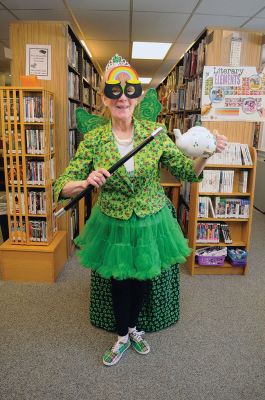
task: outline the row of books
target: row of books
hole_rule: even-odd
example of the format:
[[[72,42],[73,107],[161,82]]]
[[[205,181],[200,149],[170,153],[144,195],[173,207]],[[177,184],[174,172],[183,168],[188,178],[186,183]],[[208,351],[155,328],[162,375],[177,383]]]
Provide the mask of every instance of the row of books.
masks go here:
[[[42,123],[43,121],[43,110],[42,97],[40,96],[28,96],[23,98],[24,118],[24,122],[38,122]]]
[[[83,74],[84,78],[88,81],[89,84],[91,84],[92,65],[85,59],[83,59]]]
[[[199,191],[202,192],[213,192],[228,193],[232,193],[233,191],[234,174],[234,170],[205,170],[204,173],[203,179],[199,184]]]
[[[46,191],[28,191],[28,213],[34,215],[39,214],[41,215],[46,214]],[[22,215],[25,215],[25,201],[24,192],[19,192],[21,193],[15,192],[9,192],[9,205],[11,214],[18,214],[20,211]]]
[[[231,236],[228,224],[224,223],[211,223],[201,222],[197,224],[196,239],[197,244],[198,243],[220,243],[223,239],[224,243],[231,244],[232,242]]]
[[[70,101],[68,101],[68,123],[70,128],[76,128],[77,123],[76,120],[76,110],[78,106],[79,105]]]
[[[184,77],[186,78],[190,78],[201,73],[202,73],[204,65],[205,65],[205,52],[206,42],[204,38],[200,43],[198,47],[193,49],[189,51],[184,54],[183,62],[184,72]]]
[[[74,99],[79,99],[79,76],[72,72],[68,72],[68,96]]]
[[[253,164],[251,155],[247,144],[235,143],[233,143],[229,142],[225,150],[220,153],[216,153],[207,160],[207,164],[214,164],[235,165],[251,165]]]
[[[78,49],[75,42],[72,39],[71,35],[68,33],[67,53],[67,58],[69,65],[70,65],[75,68],[78,69]]]
[[[73,158],[74,154],[75,156],[76,148],[76,130],[74,129],[70,129],[69,132],[69,159]]]
[[[16,121],[20,121],[20,105],[19,98],[17,97],[14,98],[10,97],[8,98],[4,98],[4,117],[5,121],[6,121],[10,120],[11,122]],[[8,111],[9,109],[9,113],[8,115]]]
[[[198,213],[198,218],[206,218],[210,217],[223,219],[224,218],[249,218],[250,199],[223,198],[218,196],[214,198],[214,205],[211,198],[212,197],[204,196],[199,196]]]
[[[34,161],[27,160],[26,163],[26,168],[27,174],[26,181],[27,179],[27,184],[38,185],[45,185],[46,180],[48,177],[53,180],[55,179],[54,166],[54,158],[51,159],[46,161],[38,161],[34,160]]]
[[[202,77],[198,76],[196,78],[191,81],[188,81],[187,84],[185,98],[185,110],[195,110],[200,108],[201,97],[202,87]]]
[[[45,152],[45,133],[43,130],[35,129],[27,129],[25,130],[26,138],[26,150],[28,154],[44,154]],[[54,150],[53,140],[54,142],[53,128],[50,128],[50,151]]]
[[[90,105],[90,88],[84,86],[83,89],[83,102],[88,105]]]

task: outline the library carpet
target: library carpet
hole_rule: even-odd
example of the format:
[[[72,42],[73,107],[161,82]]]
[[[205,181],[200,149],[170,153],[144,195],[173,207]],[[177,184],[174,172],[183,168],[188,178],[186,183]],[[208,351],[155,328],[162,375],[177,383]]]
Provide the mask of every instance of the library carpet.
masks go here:
[[[102,364],[101,357],[106,348],[115,341],[115,335],[91,326],[87,317],[87,307],[89,295],[89,271],[80,267],[74,256],[67,264],[56,284],[23,284],[0,281],[0,398],[6,400],[108,400],[134,399],[197,400],[264,400],[265,386],[265,313],[264,309],[265,287],[265,248],[264,243],[265,215],[254,210],[254,217],[249,271],[247,276],[201,276],[191,277],[183,268],[181,272],[181,317],[179,322],[164,330],[146,335],[151,345],[151,352],[146,356],[142,356],[129,349],[116,367],[107,368]]]

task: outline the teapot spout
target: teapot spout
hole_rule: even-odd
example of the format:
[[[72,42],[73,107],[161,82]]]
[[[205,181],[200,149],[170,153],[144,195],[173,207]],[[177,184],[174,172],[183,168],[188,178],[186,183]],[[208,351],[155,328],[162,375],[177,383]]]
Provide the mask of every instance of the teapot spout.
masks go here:
[[[180,130],[178,129],[173,129],[173,132],[175,137],[175,141],[176,143],[180,140],[182,135]]]

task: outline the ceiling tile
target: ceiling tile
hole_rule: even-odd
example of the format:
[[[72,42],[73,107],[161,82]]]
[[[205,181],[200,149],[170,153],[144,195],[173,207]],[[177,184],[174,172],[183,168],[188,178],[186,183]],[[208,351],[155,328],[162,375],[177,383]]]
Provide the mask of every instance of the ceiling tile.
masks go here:
[[[209,0],[203,0],[197,9],[195,13],[202,14],[220,15],[239,16],[245,16],[250,17],[253,15],[263,7],[264,7],[264,0],[250,0],[252,1],[232,0],[234,1],[228,0],[217,1]]]
[[[18,0],[1,0],[2,3],[8,8],[12,10],[17,9],[25,10],[28,9],[34,10],[37,9],[65,9],[65,6],[62,0],[47,0],[43,1],[29,0],[22,0],[24,1]]]
[[[190,14],[165,13],[139,12],[134,12],[132,22],[132,41],[142,41],[165,42],[174,42],[178,34],[181,30]]]
[[[9,23],[16,21],[18,20],[12,16],[8,11],[4,10],[0,10],[0,39],[7,39],[9,36]]]
[[[246,21],[247,17],[236,17],[212,16],[211,15],[210,19],[208,15],[199,15],[195,14],[191,19],[178,39],[179,42],[188,43],[192,43],[199,35],[203,31],[205,27],[210,26],[214,27],[215,26],[230,27],[228,28],[235,27],[239,27]]]
[[[129,58],[130,54],[129,55],[130,49],[130,45],[129,41],[104,41],[90,40],[86,40],[86,43],[89,49],[92,53],[92,56],[96,58],[109,58],[109,59],[116,53],[127,59]]]
[[[132,59],[131,62],[132,67],[136,70],[139,76],[146,77],[153,77],[154,74],[156,70],[157,70],[161,63],[161,60],[136,60]]]
[[[175,63],[177,63],[182,55],[183,55],[190,45],[190,43],[188,44],[176,43],[174,44],[173,44],[169,51],[167,55],[166,60],[175,60]]]
[[[14,10],[13,12],[19,19],[24,20],[51,20],[49,21],[58,20],[72,20],[71,17],[70,13],[65,9],[65,10],[54,9],[54,10],[42,10]]]
[[[244,28],[260,31],[264,31],[265,33],[265,18],[252,18],[245,26],[244,24]]]
[[[82,29],[87,40],[88,39],[101,40],[105,41],[106,37],[110,40],[129,40],[129,12],[123,11],[91,11],[87,13],[82,12],[81,10],[77,10],[75,14]]]
[[[68,0],[69,4],[73,11],[77,9],[88,10],[123,10],[127,11],[130,10],[130,0],[91,0],[87,1],[81,0]]]
[[[134,0],[133,3],[133,7],[134,11],[147,11],[166,12],[191,13],[194,8],[198,1],[199,0],[184,0],[186,1],[178,0],[162,0],[164,1],[158,0]]]
[[[264,8],[260,13],[255,16],[255,17],[260,18],[265,18],[265,6]]]

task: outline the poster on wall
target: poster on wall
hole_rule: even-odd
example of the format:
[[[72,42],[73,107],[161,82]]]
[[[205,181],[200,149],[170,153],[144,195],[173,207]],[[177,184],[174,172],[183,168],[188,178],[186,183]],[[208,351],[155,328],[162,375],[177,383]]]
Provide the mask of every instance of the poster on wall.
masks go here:
[[[203,73],[202,98],[201,105],[201,121],[253,121],[260,122],[265,121],[265,69],[260,73],[257,72],[256,67],[244,67],[214,66],[205,66]]]
[[[47,80],[51,80],[51,45],[42,45],[26,44],[26,75],[34,75],[41,79]]]

